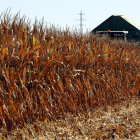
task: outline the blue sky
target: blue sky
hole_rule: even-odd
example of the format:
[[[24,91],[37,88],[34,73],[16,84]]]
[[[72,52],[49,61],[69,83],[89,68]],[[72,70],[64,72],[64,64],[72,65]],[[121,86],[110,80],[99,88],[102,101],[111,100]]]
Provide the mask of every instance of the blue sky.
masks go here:
[[[28,18],[31,19],[31,22],[34,23],[35,17],[40,21],[44,16],[44,23],[46,23],[46,21],[49,28],[49,24],[53,24],[57,27],[58,26],[65,29],[66,25],[72,30],[72,27],[75,28],[79,29],[79,26],[77,26],[80,22],[75,20],[81,18],[79,17],[81,16],[77,15],[82,9],[82,11],[85,15],[82,17],[88,21],[83,21],[83,24],[87,25],[82,27],[84,32],[88,29],[89,31],[93,29],[105,20],[110,16],[114,14],[123,15],[127,16],[129,18],[133,21],[140,26],[140,0],[68,0],[70,1],[64,0],[13,0],[0,0],[0,14],[5,11],[6,11],[8,7],[11,8],[11,14],[15,15],[19,10],[20,12],[21,18],[24,14]]]

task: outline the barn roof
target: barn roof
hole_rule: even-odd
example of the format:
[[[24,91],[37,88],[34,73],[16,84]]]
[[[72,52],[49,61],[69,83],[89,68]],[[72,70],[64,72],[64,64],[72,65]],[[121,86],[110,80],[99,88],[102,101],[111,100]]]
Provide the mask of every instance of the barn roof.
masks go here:
[[[125,16],[122,15],[121,17],[128,22],[139,30],[140,30],[140,26],[139,26],[130,19]]]
[[[140,26],[139,26],[136,24],[131,20],[125,16],[121,15],[113,15],[111,16],[99,25],[94,29],[91,31],[95,33],[97,31],[105,31],[109,30],[112,31],[110,30],[115,31],[140,31]]]

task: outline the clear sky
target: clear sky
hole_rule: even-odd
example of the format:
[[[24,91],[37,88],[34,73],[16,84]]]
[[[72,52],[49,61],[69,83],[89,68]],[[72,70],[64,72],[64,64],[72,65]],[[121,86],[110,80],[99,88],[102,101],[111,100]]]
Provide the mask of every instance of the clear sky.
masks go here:
[[[76,21],[76,19],[80,19],[80,15],[78,15],[82,9],[82,11],[85,15],[82,17],[88,21],[83,21],[83,24],[87,25],[82,27],[84,32],[88,29],[89,31],[93,29],[105,20],[112,15],[116,14],[120,15],[124,15],[131,19],[133,21],[138,25],[140,26],[140,0],[0,0],[0,14],[3,12],[7,10],[7,8],[11,8],[11,14],[15,15],[16,13],[20,11],[21,18],[24,14],[28,18],[31,19],[31,22],[34,23],[36,17],[39,21],[44,17],[45,24],[47,22],[48,27],[50,25],[48,24],[53,24],[57,27],[58,26],[65,29],[66,25],[72,30],[72,26],[74,28],[80,29],[79,28],[80,21]]]

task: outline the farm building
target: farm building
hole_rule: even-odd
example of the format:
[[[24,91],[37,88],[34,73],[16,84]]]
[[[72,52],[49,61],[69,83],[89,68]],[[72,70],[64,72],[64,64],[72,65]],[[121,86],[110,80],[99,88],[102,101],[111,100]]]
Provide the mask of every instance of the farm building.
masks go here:
[[[125,40],[132,40],[132,39],[137,41],[140,40],[140,26],[137,25],[132,21],[128,18],[122,15],[113,15],[111,16],[98,26],[94,29],[93,28],[92,33],[98,34],[96,33],[102,34],[106,33],[110,35],[111,38],[123,38]]]

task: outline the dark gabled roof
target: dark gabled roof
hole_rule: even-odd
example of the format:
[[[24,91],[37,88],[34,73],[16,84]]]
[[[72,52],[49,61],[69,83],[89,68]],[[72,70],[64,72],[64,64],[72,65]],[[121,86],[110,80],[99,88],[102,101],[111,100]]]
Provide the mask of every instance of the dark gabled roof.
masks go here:
[[[139,30],[140,30],[140,26],[139,26],[131,20],[125,16],[121,16],[121,17],[133,26]]]
[[[128,18],[122,15],[113,15],[111,16],[98,26],[94,29],[91,31],[95,33],[97,31],[105,31],[109,30],[112,31],[110,30],[117,31],[130,31],[128,30],[135,31],[140,31],[140,26],[137,25],[132,21]]]

